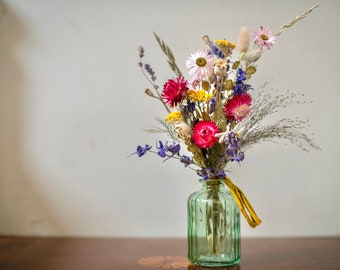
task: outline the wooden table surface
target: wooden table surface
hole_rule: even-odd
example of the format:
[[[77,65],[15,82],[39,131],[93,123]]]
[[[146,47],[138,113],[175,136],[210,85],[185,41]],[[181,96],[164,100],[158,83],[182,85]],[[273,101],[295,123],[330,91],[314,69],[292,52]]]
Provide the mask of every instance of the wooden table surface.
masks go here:
[[[117,270],[182,269],[213,269],[194,266],[189,263],[186,258],[187,246],[185,239],[133,238],[36,238],[14,237],[0,237],[0,269],[13,270],[99,270]],[[220,268],[218,269],[267,270],[299,269],[308,270],[340,270],[340,237],[330,237],[328,238],[242,238],[241,264],[228,268]]]

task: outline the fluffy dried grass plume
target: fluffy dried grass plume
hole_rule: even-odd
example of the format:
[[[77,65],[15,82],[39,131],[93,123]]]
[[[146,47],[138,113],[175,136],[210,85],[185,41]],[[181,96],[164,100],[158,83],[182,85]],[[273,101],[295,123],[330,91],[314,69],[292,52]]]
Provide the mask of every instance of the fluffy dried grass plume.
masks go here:
[[[249,45],[250,37],[248,28],[245,26],[243,26],[240,30],[238,38],[238,41],[237,48],[240,53],[244,53],[248,51]]]

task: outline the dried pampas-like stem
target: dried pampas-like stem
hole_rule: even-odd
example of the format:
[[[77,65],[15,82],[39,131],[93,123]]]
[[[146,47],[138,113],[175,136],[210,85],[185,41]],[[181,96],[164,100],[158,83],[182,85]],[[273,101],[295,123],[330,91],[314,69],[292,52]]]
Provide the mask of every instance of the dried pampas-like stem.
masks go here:
[[[304,18],[315,9],[318,7],[319,7],[319,5],[315,5],[310,8],[310,9],[299,15],[294,19],[290,21],[290,22],[286,24],[281,26],[279,30],[275,35],[278,36],[286,29],[291,27],[300,20]]]
[[[309,126],[308,119],[306,120],[295,118],[284,118],[271,124],[265,125],[261,124],[263,120],[270,115],[277,113],[279,109],[286,108],[293,104],[301,105],[307,103],[303,101],[299,101],[297,95],[288,91],[284,94],[278,94],[274,95],[272,94],[273,90],[268,92],[264,90],[267,84],[264,84],[258,92],[257,97],[254,102],[252,110],[252,113],[249,118],[240,123],[235,129],[240,135],[242,139],[242,145],[243,149],[252,147],[257,143],[279,140],[286,140],[298,146],[303,150],[308,152],[311,147],[316,150],[320,150],[319,146],[306,134],[302,132],[305,128]]]
[[[174,126],[168,124],[167,122],[160,118],[156,118],[156,121],[164,128],[155,127],[148,129],[143,130],[146,131],[148,133],[165,133],[173,140],[179,142],[181,142],[180,138],[178,137],[178,133],[175,131]]]

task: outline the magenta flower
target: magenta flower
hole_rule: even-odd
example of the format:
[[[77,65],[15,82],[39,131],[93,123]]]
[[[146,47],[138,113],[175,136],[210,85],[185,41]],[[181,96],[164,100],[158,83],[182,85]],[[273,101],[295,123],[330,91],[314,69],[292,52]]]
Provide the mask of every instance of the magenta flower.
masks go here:
[[[225,105],[224,104],[223,112],[227,120],[235,120],[240,121],[243,119],[248,115],[250,111],[250,107],[252,99],[250,95],[246,93],[242,93],[244,94],[234,96],[234,97],[227,101]]]
[[[217,139],[215,135],[219,132],[219,129],[216,123],[212,121],[208,120],[198,122],[195,126],[194,125],[192,139],[195,145],[199,147],[204,149],[208,149],[212,147],[217,141]]]
[[[182,102],[186,95],[186,93],[188,89],[187,85],[187,81],[182,77],[183,78],[179,78],[168,80],[165,84],[163,90],[162,97],[164,98],[165,102],[166,103],[170,105],[170,107],[174,107],[178,104]]]
[[[272,31],[267,28],[264,28],[262,25],[260,28],[256,30],[254,35],[253,40],[260,48],[262,51],[263,47],[267,47],[267,49],[269,49],[274,45],[276,41],[276,37],[273,33]]]

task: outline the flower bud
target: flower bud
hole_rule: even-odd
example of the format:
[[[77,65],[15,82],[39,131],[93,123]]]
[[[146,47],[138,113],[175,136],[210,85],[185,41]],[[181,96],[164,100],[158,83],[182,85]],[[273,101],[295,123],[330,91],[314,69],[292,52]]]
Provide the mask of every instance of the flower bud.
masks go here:
[[[154,97],[154,95],[152,91],[148,88],[147,87],[144,91],[144,93],[151,97]]]
[[[210,45],[210,40],[208,36],[209,35],[204,35],[202,38],[206,45]]]
[[[181,136],[186,136],[190,135],[191,129],[189,125],[184,122],[179,122],[181,123],[175,124],[175,129],[177,133]]]

